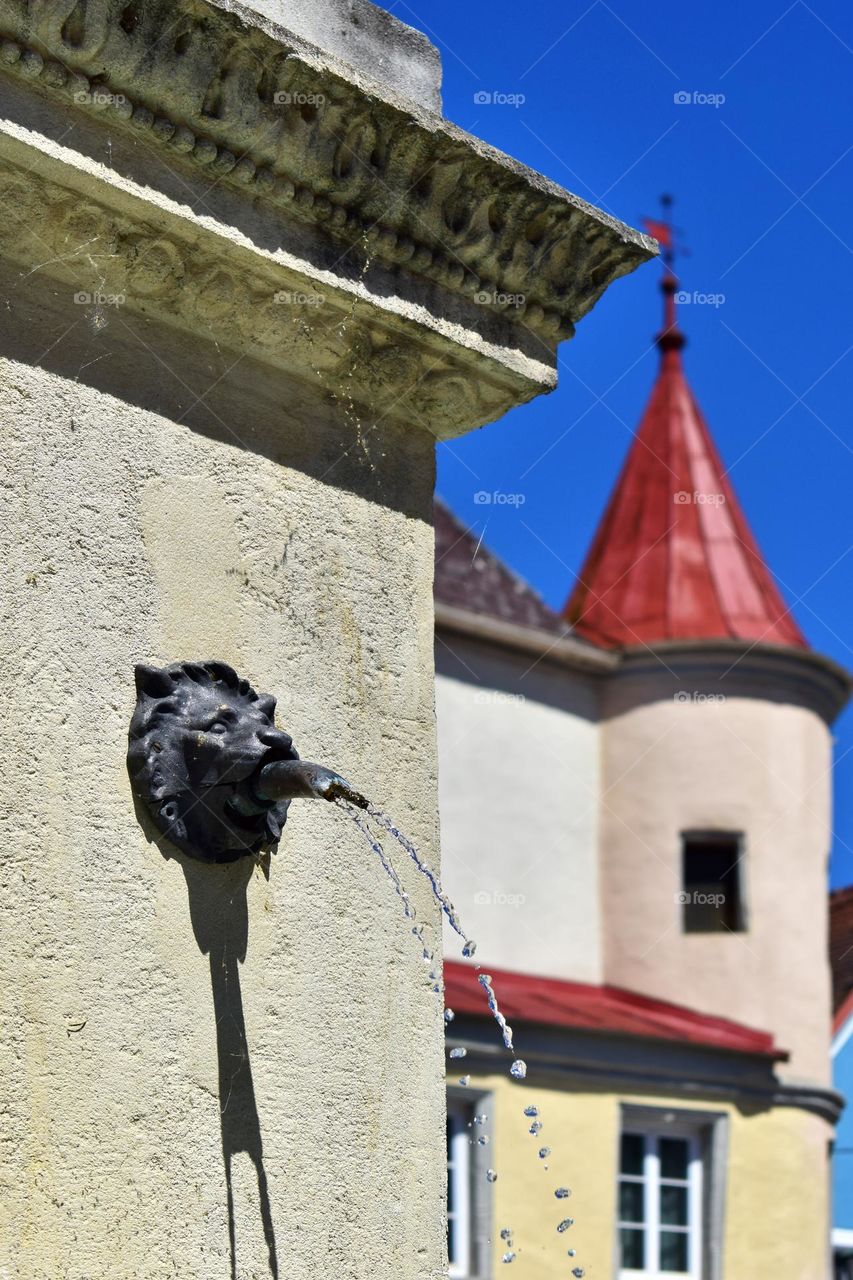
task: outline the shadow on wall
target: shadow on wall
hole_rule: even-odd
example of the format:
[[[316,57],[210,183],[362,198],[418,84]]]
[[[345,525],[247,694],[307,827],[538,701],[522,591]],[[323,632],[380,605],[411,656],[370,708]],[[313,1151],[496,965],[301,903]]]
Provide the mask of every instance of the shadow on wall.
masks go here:
[[[69,414],[54,421],[59,446],[77,455],[83,434],[97,440],[117,431],[129,451],[150,458],[155,471],[159,471],[158,454],[151,441],[164,439],[163,449],[173,468],[194,474],[199,458],[188,447],[190,432],[296,470],[328,487],[355,493],[413,518],[431,521],[435,441],[424,429],[413,433],[379,415],[369,429],[370,447],[352,448],[352,422],[344,402],[331,398],[319,381],[275,371],[247,356],[237,357],[200,333],[192,335],[110,306],[102,328],[94,327],[84,310],[73,302],[74,293],[32,274],[24,291],[20,286],[21,272],[11,263],[0,261],[0,295],[15,298],[15,307],[0,312],[0,351],[6,359],[48,372],[64,380],[63,403]],[[168,421],[143,420],[123,412],[121,405],[139,408]],[[97,406],[85,388],[116,398],[120,406]],[[13,370],[6,371],[15,398],[21,396]],[[318,316],[316,343],[329,339]]]
[[[245,1024],[238,966],[245,960],[248,941],[247,887],[256,863],[248,857],[227,865],[207,865],[179,855],[187,886],[191,921],[198,947],[209,959],[217,1042],[219,1097],[222,1147],[226,1182],[232,1280],[236,1280],[236,1236],[231,1164],[236,1153],[246,1152],[256,1171],[262,1225],[268,1250],[270,1275],[277,1280],[279,1272],[273,1223]]]
[[[240,984],[239,965],[245,961],[248,944],[248,913],[247,888],[257,863],[250,857],[228,864],[202,863],[182,853],[157,831],[144,804],[134,794],[133,803],[137,820],[148,841],[157,847],[164,859],[178,862],[185,876],[192,929],[202,955],[208,955],[216,1030],[221,1138],[226,1184],[231,1280],[237,1278],[236,1221],[232,1181],[232,1158],[239,1152],[247,1153],[256,1171],[261,1221],[268,1252],[269,1273],[273,1280],[279,1280],[279,1267],[259,1118],[255,1097]]]

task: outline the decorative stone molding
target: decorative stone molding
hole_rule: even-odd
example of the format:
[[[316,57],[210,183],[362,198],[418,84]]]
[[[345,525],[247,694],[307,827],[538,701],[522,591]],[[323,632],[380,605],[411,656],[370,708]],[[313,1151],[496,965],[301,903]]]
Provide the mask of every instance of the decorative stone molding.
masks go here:
[[[612,281],[655,254],[655,243],[411,102],[391,100],[334,71],[315,50],[283,32],[252,25],[242,15],[193,0],[0,0],[0,67],[83,112],[99,114],[112,127],[138,131],[166,152],[291,218],[311,225],[341,251],[378,258],[401,275],[422,278],[469,302],[480,300],[534,335],[549,356]]]
[[[0,220],[1,252],[27,272],[44,271],[67,288],[67,302],[77,304],[96,330],[128,311],[205,336],[230,349],[311,379],[338,401],[342,412],[356,428],[384,420],[420,425],[440,438],[458,432],[459,424],[491,421],[535,389],[483,356],[433,334],[414,333],[411,320],[379,314],[376,309],[288,271],[274,261],[249,253],[239,254],[229,242],[226,252],[216,237],[191,224],[171,221],[167,233],[146,210],[106,189],[110,204],[83,195],[73,185],[49,179],[32,166],[13,164],[5,157],[0,172],[0,207],[15,213]]]

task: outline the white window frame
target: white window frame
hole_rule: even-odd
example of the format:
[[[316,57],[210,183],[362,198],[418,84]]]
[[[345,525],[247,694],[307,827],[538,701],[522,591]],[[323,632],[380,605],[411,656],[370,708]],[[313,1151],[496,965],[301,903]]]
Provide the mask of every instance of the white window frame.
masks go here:
[[[450,1085],[447,1094],[447,1111],[451,1126],[447,1175],[448,1179],[447,1214],[448,1222],[453,1221],[456,1233],[454,1257],[449,1258],[448,1276],[455,1280],[490,1280],[493,1275],[492,1223],[493,1215],[493,1195],[486,1174],[492,1159],[491,1148],[495,1133],[495,1101],[489,1092],[469,1087],[464,1089]],[[484,1115],[488,1118],[482,1128],[474,1124],[474,1115]],[[487,1144],[482,1146],[478,1139],[486,1136]]]
[[[471,1276],[472,1241],[472,1203],[471,1132],[468,1121],[474,1109],[468,1103],[457,1098],[448,1097],[447,1112],[450,1131],[448,1145],[448,1222],[453,1222],[454,1234],[452,1238],[455,1246],[455,1256],[449,1257],[449,1278],[467,1278]]]
[[[644,1265],[642,1269],[619,1268],[619,1280],[703,1280],[703,1230],[704,1164],[701,1138],[698,1133],[687,1133],[682,1130],[640,1128],[629,1124],[622,1129],[621,1134],[641,1137],[644,1145],[643,1174],[623,1175],[619,1159],[618,1186],[624,1183],[642,1184],[644,1188],[644,1219],[642,1223],[631,1223],[617,1218],[617,1242],[622,1229],[644,1228]],[[668,1185],[687,1186],[687,1227],[681,1228],[660,1222],[660,1202],[661,1188]],[[661,1230],[686,1234],[688,1241],[688,1270],[679,1272],[660,1270]],[[688,1144],[687,1179],[663,1178],[660,1171],[660,1141],[668,1138],[680,1139]]]

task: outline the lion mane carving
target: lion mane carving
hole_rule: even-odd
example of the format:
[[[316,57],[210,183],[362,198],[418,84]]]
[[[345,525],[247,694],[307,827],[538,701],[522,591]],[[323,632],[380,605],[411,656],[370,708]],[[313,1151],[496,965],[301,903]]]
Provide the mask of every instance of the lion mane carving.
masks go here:
[[[256,794],[253,783],[263,766],[275,761],[299,759],[289,735],[274,726],[275,698],[258,693],[227,664],[220,661],[174,663],[162,668],[139,664],[135,669],[137,703],[130,725],[127,763],[133,792],[146,807],[160,833],[184,852],[197,859],[222,863],[266,851],[278,843],[290,801],[267,801]]]

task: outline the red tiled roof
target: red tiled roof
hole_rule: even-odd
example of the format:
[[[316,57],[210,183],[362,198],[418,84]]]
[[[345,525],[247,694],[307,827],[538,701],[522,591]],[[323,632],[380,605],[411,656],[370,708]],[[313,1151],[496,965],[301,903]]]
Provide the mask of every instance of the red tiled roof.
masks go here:
[[[835,1011],[833,1019],[833,1032],[835,1036],[846,1024],[853,1015],[853,989],[851,989],[840,1005]]]
[[[560,634],[569,634],[567,624],[542,601],[532,588],[513,572],[449,511],[442,501],[436,499],[434,511],[435,535],[435,574],[434,597],[442,603],[517,624]]]
[[[776,1047],[772,1034],[725,1019],[702,1014],[685,1007],[658,1000],[619,988],[578,983],[488,968],[502,1013],[511,1023],[524,1022],[674,1041],[780,1059],[787,1056]],[[444,969],[446,1004],[458,1014],[490,1017],[484,991],[478,982],[475,966],[446,961]]]
[[[664,281],[666,304],[664,329],[657,341],[662,353],[659,374],[631,448],[564,614],[580,636],[605,647],[620,647],[669,640],[730,638],[804,647],[806,642],[785,604],[754,539],[684,374],[681,355],[684,340],[675,323],[675,277],[668,273]]]
[[[829,945],[833,992],[833,1010],[837,1012],[853,988],[853,886],[834,891],[830,896],[829,929],[830,934]]]

